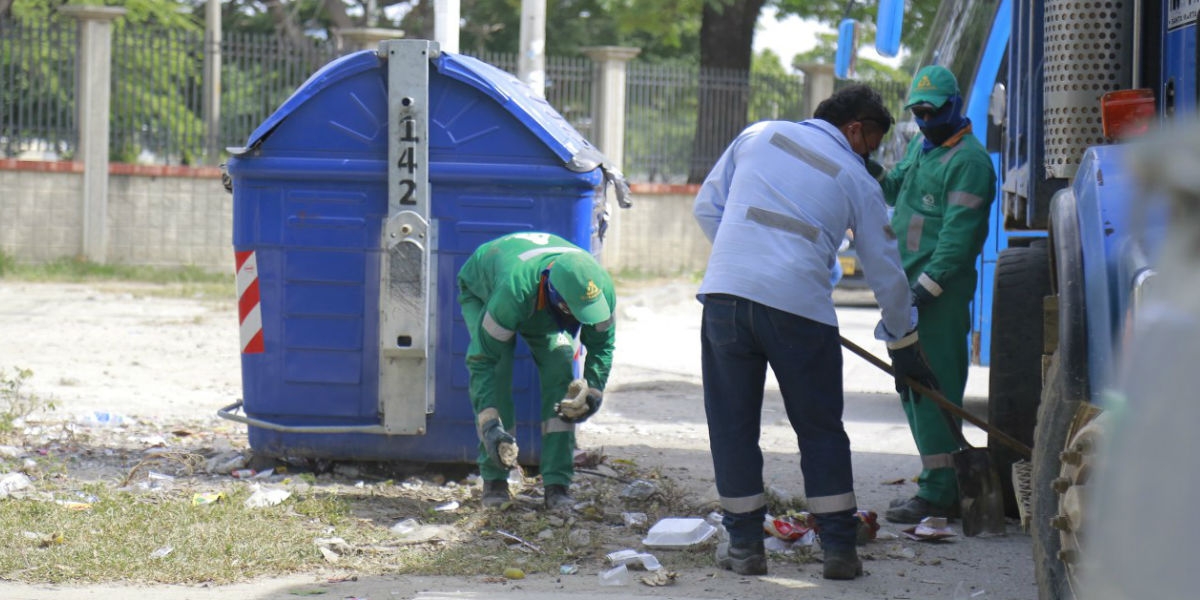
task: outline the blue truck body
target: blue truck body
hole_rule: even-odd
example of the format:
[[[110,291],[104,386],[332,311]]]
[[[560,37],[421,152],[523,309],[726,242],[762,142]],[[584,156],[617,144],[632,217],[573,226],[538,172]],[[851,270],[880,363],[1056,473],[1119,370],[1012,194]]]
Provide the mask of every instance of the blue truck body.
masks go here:
[[[1078,584],[1078,565],[1086,551],[1083,517],[1088,505],[1086,481],[1092,468],[1096,415],[1104,411],[1114,388],[1122,349],[1141,301],[1152,289],[1156,248],[1168,224],[1153,210],[1131,173],[1129,159],[1144,135],[1111,140],[1103,122],[1118,115],[1102,106],[1101,98],[1137,90],[1154,108],[1146,128],[1167,127],[1196,113],[1200,72],[1198,66],[1197,24],[1200,0],[1174,0],[1119,2],[1047,0],[946,0],[939,9],[918,65],[943,64],[957,75],[974,132],[991,152],[1000,183],[990,222],[990,233],[979,262],[979,284],[972,308],[972,359],[990,367],[989,424],[1033,446],[1029,463],[990,443],[994,464],[1013,467],[1014,508],[1032,534],[1040,598],[1071,598]]]

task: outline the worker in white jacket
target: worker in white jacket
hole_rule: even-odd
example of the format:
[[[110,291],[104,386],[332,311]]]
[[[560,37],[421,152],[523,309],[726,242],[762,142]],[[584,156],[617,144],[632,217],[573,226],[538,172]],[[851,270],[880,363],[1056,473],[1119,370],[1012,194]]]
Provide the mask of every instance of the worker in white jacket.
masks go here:
[[[759,436],[766,367],[770,365],[779,383],[788,417],[797,435],[808,506],[818,522],[824,555],[824,578],[853,579],[863,572],[855,547],[856,510],[849,442],[843,426],[842,358],[830,277],[845,230],[853,230],[858,257],[883,314],[875,336],[887,342],[899,383],[905,375],[936,388],[916,336],[916,315],[878,181],[868,172],[868,155],[878,147],[893,122],[877,91],[855,84],[839,91],[819,105],[812,119],[801,122],[766,121],[749,126],[726,149],[703,184],[694,204],[694,216],[714,246],[698,296],[703,303],[702,360],[705,406],[716,481],[729,540],[718,545],[717,564],[742,574],[766,574],[762,527],[766,507]]]

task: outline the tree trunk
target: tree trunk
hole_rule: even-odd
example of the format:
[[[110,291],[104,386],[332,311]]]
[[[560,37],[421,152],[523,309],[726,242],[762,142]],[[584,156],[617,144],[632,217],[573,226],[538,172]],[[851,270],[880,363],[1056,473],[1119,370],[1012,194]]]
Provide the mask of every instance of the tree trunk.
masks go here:
[[[723,150],[746,125],[749,96],[749,74],[753,53],[753,40],[754,28],[765,0],[733,0],[727,3],[711,0],[704,3],[700,36],[701,62],[698,86],[698,117],[688,177],[689,183],[701,183]]]
[[[302,30],[294,15],[281,0],[265,0],[264,4],[266,5],[280,35],[290,43],[292,47],[300,48],[305,46],[306,39]]]

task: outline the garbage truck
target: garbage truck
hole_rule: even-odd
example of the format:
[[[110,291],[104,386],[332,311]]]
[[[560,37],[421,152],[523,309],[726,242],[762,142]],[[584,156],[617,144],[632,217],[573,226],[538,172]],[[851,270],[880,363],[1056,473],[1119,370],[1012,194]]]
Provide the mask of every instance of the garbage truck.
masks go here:
[[[1020,518],[1033,537],[1035,567],[1040,598],[1073,598],[1089,528],[1089,478],[1096,465],[1095,445],[1105,432],[1096,419],[1108,409],[1121,350],[1156,276],[1154,261],[1164,220],[1145,208],[1143,198],[1129,173],[1127,157],[1145,132],[1195,114],[1198,84],[1197,0],[1134,1],[1070,0],[946,0],[940,5],[917,65],[940,64],[956,73],[975,132],[992,155],[1000,182],[993,207],[990,234],[978,266],[981,277],[972,308],[972,360],[989,366],[989,423],[1033,447],[1028,462],[992,438],[988,441],[994,464],[1012,471],[1009,513]],[[894,48],[903,24],[903,0],[880,0],[877,38]]]

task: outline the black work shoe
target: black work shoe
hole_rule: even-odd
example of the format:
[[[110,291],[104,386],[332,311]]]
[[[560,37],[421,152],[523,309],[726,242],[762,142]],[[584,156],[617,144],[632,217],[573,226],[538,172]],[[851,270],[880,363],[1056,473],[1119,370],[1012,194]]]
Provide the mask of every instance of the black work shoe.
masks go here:
[[[919,496],[915,496],[899,503],[894,504],[885,512],[885,517],[889,522],[904,524],[916,524],[926,517],[938,517],[953,518],[958,516],[958,508],[956,504],[947,507],[934,504]]]
[[[834,580],[850,580],[862,575],[863,571],[862,563],[857,554],[856,548],[852,546],[847,549],[826,549],[824,555],[823,578]]]
[[[716,551],[716,559],[718,566],[724,569],[731,570],[741,575],[767,575],[767,563],[763,541],[758,540],[747,545],[735,545],[728,541],[719,542]]]
[[[558,484],[545,485],[544,500],[545,509],[551,510],[570,509],[575,503],[574,498],[569,494],[567,486]]]
[[[507,480],[484,480],[483,484],[482,503],[485,508],[498,508],[502,507],[511,500],[509,488]]]

